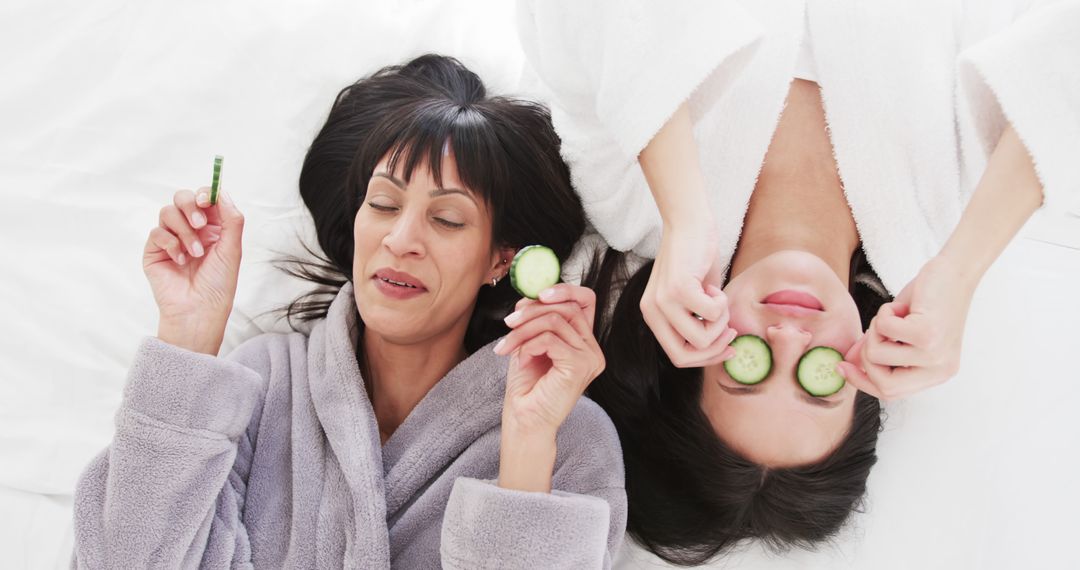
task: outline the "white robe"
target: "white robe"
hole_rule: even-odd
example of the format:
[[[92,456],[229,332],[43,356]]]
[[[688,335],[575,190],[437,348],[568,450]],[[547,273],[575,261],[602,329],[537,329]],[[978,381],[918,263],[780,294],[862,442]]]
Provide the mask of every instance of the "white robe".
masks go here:
[[[728,266],[737,244],[748,203],[787,95],[804,31],[809,31],[823,103],[840,176],[868,258],[890,292],[897,293],[942,246],[955,226],[1008,119],[1033,156],[1048,208],[1073,209],[1080,193],[1080,1],[1033,2],[875,1],[732,0],[551,2],[519,1],[519,33],[528,62],[523,90],[548,102],[576,186],[594,229],[614,248],[654,258],[660,242],[661,220],[636,157],[682,102],[688,101],[708,195],[718,227],[721,262]]]

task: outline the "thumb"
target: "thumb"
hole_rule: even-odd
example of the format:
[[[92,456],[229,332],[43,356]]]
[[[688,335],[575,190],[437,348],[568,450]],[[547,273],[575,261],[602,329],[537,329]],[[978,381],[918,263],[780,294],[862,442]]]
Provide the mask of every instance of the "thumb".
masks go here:
[[[208,222],[217,224],[221,226],[221,239],[220,244],[224,249],[239,251],[242,241],[242,235],[244,223],[244,217],[237,207],[230,194],[221,190],[217,204],[208,208]]]
[[[879,399],[883,399],[881,392],[878,388],[862,369],[850,362],[839,362],[836,369],[844,379],[861,391]]]

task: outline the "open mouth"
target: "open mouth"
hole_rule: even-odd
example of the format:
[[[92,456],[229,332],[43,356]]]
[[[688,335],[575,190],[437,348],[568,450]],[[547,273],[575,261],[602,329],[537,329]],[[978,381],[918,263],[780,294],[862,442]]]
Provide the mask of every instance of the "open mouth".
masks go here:
[[[383,282],[402,287],[413,288],[411,289],[416,289],[417,287],[408,283],[396,281],[388,278],[380,278]]]

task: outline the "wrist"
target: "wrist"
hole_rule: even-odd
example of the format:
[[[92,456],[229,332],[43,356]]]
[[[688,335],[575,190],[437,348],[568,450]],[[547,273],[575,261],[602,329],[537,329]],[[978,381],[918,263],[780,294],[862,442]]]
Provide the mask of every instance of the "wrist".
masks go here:
[[[503,488],[535,492],[550,492],[552,478],[557,450],[555,434],[554,430],[542,429],[527,431],[512,425],[505,425],[501,433],[498,485]]]
[[[184,349],[213,356],[217,356],[223,341],[225,327],[225,323],[219,323],[209,319],[193,316],[180,318],[174,317],[162,317],[159,321],[157,338],[162,341]]]

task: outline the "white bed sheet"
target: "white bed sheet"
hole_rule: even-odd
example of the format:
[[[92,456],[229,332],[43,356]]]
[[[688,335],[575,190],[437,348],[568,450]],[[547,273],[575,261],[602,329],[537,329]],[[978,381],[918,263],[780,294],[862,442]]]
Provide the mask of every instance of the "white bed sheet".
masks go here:
[[[514,91],[522,59],[516,42],[511,2],[266,3],[262,2],[8,2],[0,6],[0,138],[0,295],[7,324],[0,337],[0,568],[65,568],[71,544],[70,497],[80,470],[112,437],[112,419],[138,338],[155,333],[156,311],[140,265],[141,248],[160,208],[177,188],[207,185],[212,155],[225,155],[224,183],[248,218],[241,283],[224,350],[262,331],[287,329],[257,314],[294,298],[306,288],[266,265],[272,250],[299,252],[295,235],[310,237],[310,224],[300,205],[295,185],[303,155],[339,88],[380,66],[431,50],[456,55],[481,74],[495,92]],[[1076,361],[1079,335],[1080,218],[1039,219],[1031,224],[987,276],[972,309],[961,374],[947,385],[892,407],[880,447],[881,461],[871,478],[867,512],[835,544],[816,554],[793,552],[780,559],[751,548],[716,565],[755,568],[951,568],[1080,567],[1080,556],[1070,540],[1079,532],[1080,491],[1076,485],[1080,429],[1071,412],[1080,395]],[[653,567],[653,560],[629,546],[618,563],[623,568]]]

